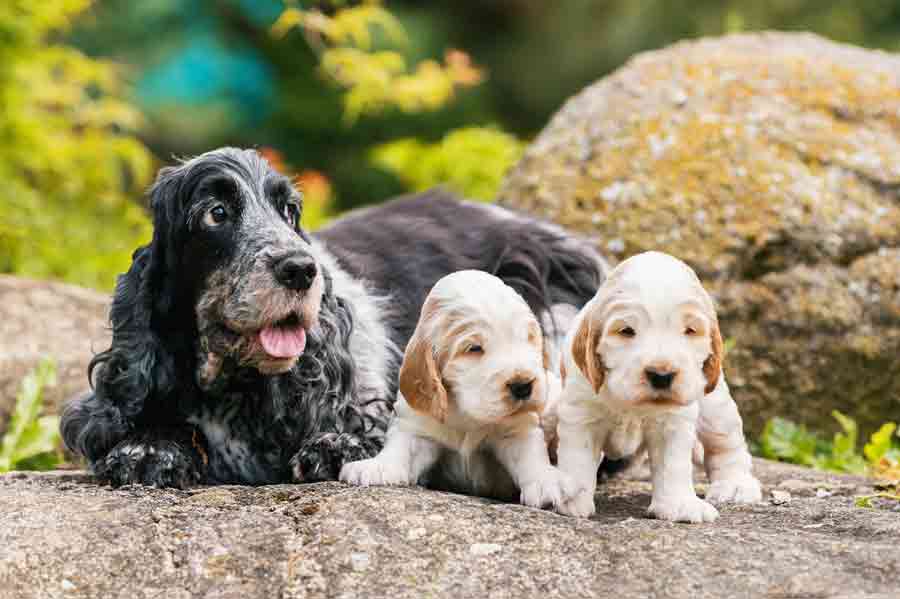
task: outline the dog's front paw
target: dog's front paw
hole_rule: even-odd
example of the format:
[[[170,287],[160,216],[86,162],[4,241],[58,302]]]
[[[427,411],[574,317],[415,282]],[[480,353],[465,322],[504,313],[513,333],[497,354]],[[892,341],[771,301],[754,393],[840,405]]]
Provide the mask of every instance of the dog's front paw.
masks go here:
[[[658,519],[676,522],[684,522],[695,523],[716,521],[719,514],[715,507],[693,494],[686,494],[682,496],[668,497],[660,499],[653,499],[648,511],[651,516]]]
[[[521,503],[526,506],[538,508],[550,507],[557,508],[564,502],[575,497],[581,489],[572,477],[554,467],[549,467],[534,480],[523,483],[521,491]]]
[[[402,468],[375,458],[372,458],[345,464],[340,471],[339,479],[343,482],[357,486],[406,486],[411,484],[408,473]]]
[[[733,502],[736,503],[754,503],[762,501],[762,493],[760,483],[756,478],[749,474],[742,474],[742,475],[714,481],[709,487],[705,496],[706,500],[715,503]]]
[[[168,440],[140,441],[125,440],[117,445],[101,460],[94,464],[95,475],[115,487],[132,484],[139,484],[156,487],[167,487],[186,488],[203,482],[202,461],[195,451],[185,449],[177,442]]]
[[[580,518],[588,518],[594,514],[596,510],[594,496],[591,491],[581,489],[572,497],[563,501],[557,506],[556,511],[563,515]]]
[[[305,444],[296,455],[292,458],[290,463],[294,480],[298,482],[312,482],[328,480],[337,480],[342,467],[345,463],[363,460],[371,455],[358,436],[345,433],[323,433],[315,437]]]

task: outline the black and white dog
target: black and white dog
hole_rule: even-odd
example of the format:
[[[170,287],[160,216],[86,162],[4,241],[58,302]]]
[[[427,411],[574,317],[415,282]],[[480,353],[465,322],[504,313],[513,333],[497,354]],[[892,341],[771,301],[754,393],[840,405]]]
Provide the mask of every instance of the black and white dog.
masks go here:
[[[463,268],[492,272],[522,294],[534,312],[550,322],[551,307],[564,304],[578,309],[592,297],[603,278],[603,263],[588,245],[554,227],[494,206],[465,202],[437,190],[349,214],[312,238],[299,227],[302,201],[287,178],[274,171],[255,151],[224,148],[211,152],[161,171],[151,191],[155,230],[151,243],[136,250],[130,270],[118,280],[110,317],[113,329],[112,347],[96,356],[91,365],[92,391],[72,401],[62,415],[61,432],[68,447],[84,455],[96,476],[115,485],[134,483],[180,487],[201,483],[257,484],[335,479],[343,463],[373,456],[380,450],[393,407],[400,356],[413,330],[426,294],[440,277]]]

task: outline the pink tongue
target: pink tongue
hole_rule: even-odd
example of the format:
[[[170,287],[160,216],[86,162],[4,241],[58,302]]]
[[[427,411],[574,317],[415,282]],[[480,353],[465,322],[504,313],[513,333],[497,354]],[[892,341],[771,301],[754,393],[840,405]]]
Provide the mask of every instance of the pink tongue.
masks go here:
[[[304,351],[306,343],[306,331],[300,326],[292,328],[280,327],[267,327],[261,330],[259,334],[261,343],[266,353],[274,357],[283,358],[288,358],[300,356]]]

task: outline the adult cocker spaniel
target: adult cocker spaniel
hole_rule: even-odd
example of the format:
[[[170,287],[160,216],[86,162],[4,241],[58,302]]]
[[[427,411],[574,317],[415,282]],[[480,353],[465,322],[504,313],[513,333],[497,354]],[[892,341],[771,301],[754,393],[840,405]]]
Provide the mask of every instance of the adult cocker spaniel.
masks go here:
[[[119,278],[111,310],[112,346],[94,358],[89,369],[92,390],[69,403],[62,416],[61,431],[68,447],[84,455],[96,476],[115,485],[135,483],[180,487],[203,483],[257,484],[335,479],[344,463],[371,457],[380,450],[393,409],[400,359],[429,289],[445,274],[466,268],[491,272],[518,291],[547,326],[554,327],[555,308],[580,307],[592,297],[603,276],[603,262],[587,245],[555,227],[494,206],[462,201],[437,190],[352,213],[312,237],[299,226],[303,202],[288,178],[279,174],[255,151],[223,148],[162,170],[150,192],[155,229],[152,241],[135,252],[130,270]]]

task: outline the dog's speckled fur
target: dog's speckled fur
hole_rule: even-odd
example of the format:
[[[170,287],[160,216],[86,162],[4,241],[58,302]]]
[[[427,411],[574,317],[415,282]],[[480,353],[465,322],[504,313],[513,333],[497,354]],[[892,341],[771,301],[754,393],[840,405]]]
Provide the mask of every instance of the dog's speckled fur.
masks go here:
[[[400,355],[415,324],[423,299],[436,280],[452,271],[472,267],[495,273],[523,295],[536,314],[546,315],[554,304],[584,305],[602,280],[603,264],[588,246],[552,227],[513,213],[457,200],[445,192],[429,193],[354,213],[312,238],[296,225],[300,201],[292,186],[255,152],[225,148],[162,170],[151,192],[155,228],[152,243],[135,251],[131,268],[118,282],[110,317],[113,328],[113,347],[95,357],[91,367],[93,390],[70,403],[63,414],[61,428],[66,445],[86,456],[94,473],[115,485],[133,483],[180,487],[207,482],[256,484],[335,479],[343,463],[373,456],[381,448],[395,399]],[[259,330],[289,321],[306,329],[306,348],[299,357],[279,358],[268,355],[260,345]],[[273,274],[273,264],[288,254],[314,258],[318,272],[307,289],[288,289]],[[228,209],[225,224],[214,224],[208,217],[218,205]]]

